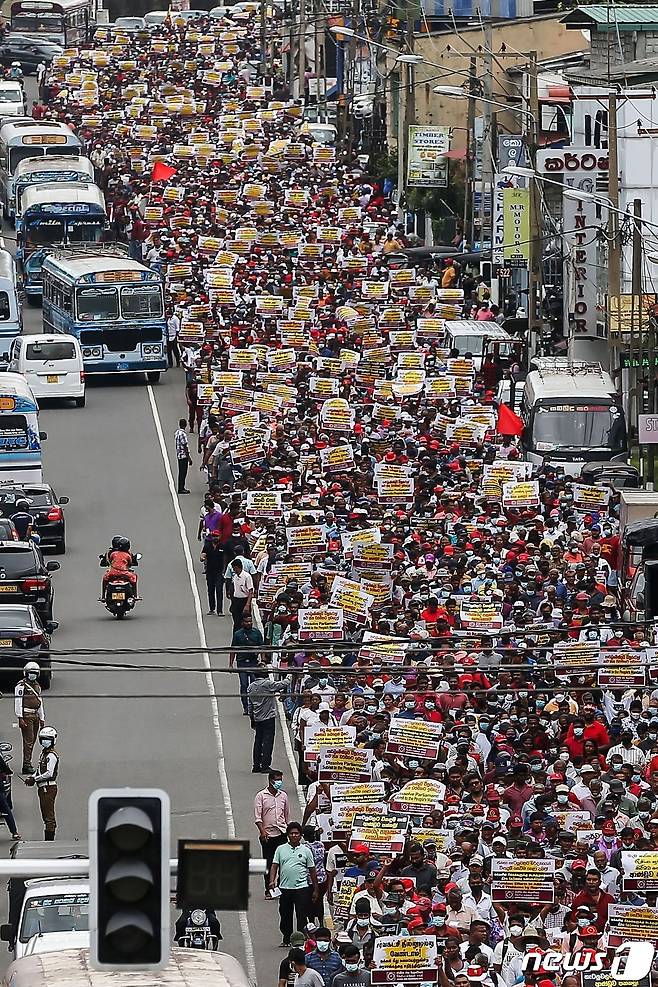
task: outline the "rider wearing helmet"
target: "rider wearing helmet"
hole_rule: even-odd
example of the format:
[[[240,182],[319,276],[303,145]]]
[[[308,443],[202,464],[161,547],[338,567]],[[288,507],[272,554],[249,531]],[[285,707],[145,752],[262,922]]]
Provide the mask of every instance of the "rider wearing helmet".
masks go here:
[[[15,526],[20,541],[27,541],[32,534],[34,523],[34,516],[31,512],[28,500],[24,498],[19,498],[15,504],[15,512],[11,515],[11,519]]]
[[[23,676],[15,688],[15,712],[22,737],[23,752],[22,773],[31,775],[34,771],[32,764],[32,756],[39,729],[43,727],[45,719],[40,685],[38,681],[40,670],[38,663],[34,661],[28,661],[24,667]]]
[[[101,601],[105,602],[107,585],[110,580],[119,576],[131,583],[135,597],[137,597],[137,575],[130,569],[134,562],[134,558],[130,550],[131,548],[130,541],[126,537],[117,535],[113,537],[111,547],[106,556],[109,566],[108,571],[103,575]]]

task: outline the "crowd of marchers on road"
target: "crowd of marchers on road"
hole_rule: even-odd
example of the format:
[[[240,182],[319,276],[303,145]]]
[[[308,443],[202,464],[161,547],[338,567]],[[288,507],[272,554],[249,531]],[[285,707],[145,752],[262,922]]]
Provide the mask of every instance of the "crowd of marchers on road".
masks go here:
[[[507,358],[455,344],[455,326],[465,314],[482,324],[498,320],[483,281],[451,263],[424,271],[392,262],[406,247],[385,182],[368,175],[336,144],[316,144],[278,70],[258,76],[258,29],[253,20],[194,19],[178,24],[174,15],[149,32],[98,28],[92,43],[54,58],[37,112],[65,121],[80,137],[108,201],[115,235],[128,240],[131,256],[162,275],[167,299],[169,363],[181,364],[187,410],[171,438],[179,495],[203,489],[198,535],[207,588],[210,635],[232,623],[231,678],[253,737],[254,818],[267,867],[263,897],[278,912],[283,956],[279,986],[342,987],[399,981],[456,985],[578,987],[580,975],[525,962],[527,953],[608,951],[630,938],[655,936],[658,906],[658,691],[653,673],[654,631],[621,604],[618,587],[628,576],[622,555],[618,493],[554,462],[526,462],[519,441],[523,423],[497,396],[502,376],[519,377],[525,357],[522,336],[513,340]],[[277,722],[290,731],[305,808],[299,811],[273,755]],[[276,61],[283,34],[275,18],[270,31]],[[579,426],[578,407],[563,411]]]

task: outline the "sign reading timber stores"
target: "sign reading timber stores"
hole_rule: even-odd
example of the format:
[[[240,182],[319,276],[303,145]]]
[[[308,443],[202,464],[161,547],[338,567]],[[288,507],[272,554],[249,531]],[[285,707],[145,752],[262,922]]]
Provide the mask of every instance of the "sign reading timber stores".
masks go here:
[[[451,135],[450,128],[433,126],[428,127],[410,126],[408,132],[407,163],[407,187],[446,188],[448,184],[448,160],[445,156],[450,149]]]

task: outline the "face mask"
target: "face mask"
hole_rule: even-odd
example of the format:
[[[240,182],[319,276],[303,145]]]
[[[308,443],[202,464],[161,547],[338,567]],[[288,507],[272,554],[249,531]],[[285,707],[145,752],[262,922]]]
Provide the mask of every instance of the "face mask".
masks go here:
[[[568,800],[568,795],[564,793],[560,793],[557,797],[557,801],[561,803],[566,803]]]
[[[321,941],[317,941],[317,948],[319,952],[325,952],[329,950],[330,946],[330,942],[319,940]]]
[[[284,787],[284,783],[282,779],[278,779],[273,782],[273,786],[277,791],[281,791]]]
[[[648,737],[653,740],[654,740],[658,737],[658,733],[655,731],[649,731],[648,733]]]
[[[410,760],[408,763],[409,768],[413,770],[414,770],[419,767],[419,762],[416,760]]]
[[[472,589],[471,584],[464,584],[462,587],[462,591],[465,593],[470,593]]]
[[[483,731],[487,731],[485,730],[489,729],[490,725],[489,721],[484,720],[480,720],[480,729]]]
[[[319,684],[324,687],[328,684],[328,680],[325,676],[325,678],[320,678],[319,680]]]
[[[38,674],[33,672],[28,672],[26,678],[31,681],[35,681],[38,677]]]
[[[641,780],[641,776],[638,774],[634,774],[632,777],[632,781],[636,783],[639,783]]]
[[[409,701],[405,702],[405,708],[408,710],[414,710],[415,708],[415,702],[413,701]]]
[[[48,739],[41,739],[40,742],[41,746],[46,749],[51,747],[52,745],[52,740]]]
[[[359,969],[359,963],[345,963],[345,967],[348,972],[354,973],[358,971]]]
[[[383,914],[387,915],[391,915],[395,914],[397,910],[396,908],[388,907],[384,907],[383,910]]]
[[[366,927],[369,923],[370,920],[367,918],[358,918],[356,924],[361,927]]]
[[[373,714],[377,712],[377,707],[373,705],[371,705],[367,707],[367,711],[369,714]]]
[[[577,920],[577,924],[579,928],[583,928],[590,924],[590,920],[587,918],[580,918]]]
[[[446,922],[445,917],[441,916],[435,916],[432,920],[432,925],[439,928],[444,926]]]
[[[635,721],[639,720],[641,714],[635,712],[630,714],[630,718]]]
[[[432,711],[436,709],[435,703],[426,702],[425,706],[427,710]]]
[[[579,737],[580,737],[584,734],[584,729],[579,727],[580,728],[574,728],[574,736]]]
[[[619,639],[623,638],[623,631],[615,631],[614,634],[615,637]]]
[[[514,925],[510,927],[510,934],[513,936],[517,936],[521,935],[523,931],[523,927],[519,925]]]

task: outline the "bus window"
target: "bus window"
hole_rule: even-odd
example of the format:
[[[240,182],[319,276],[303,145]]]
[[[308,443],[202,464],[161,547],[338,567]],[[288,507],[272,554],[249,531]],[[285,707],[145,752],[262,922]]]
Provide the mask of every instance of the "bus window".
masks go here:
[[[102,288],[90,287],[77,289],[77,300],[78,320],[82,322],[92,322],[119,318],[119,304],[117,288]]]
[[[68,221],[67,238],[70,243],[96,243],[100,242],[104,225],[104,220],[100,218],[96,219]]]
[[[7,321],[10,317],[10,305],[9,296],[6,291],[0,291],[0,321]]]
[[[32,146],[18,146],[9,148],[10,174],[13,174],[19,162],[30,157],[38,157],[43,156],[43,148]],[[63,153],[64,149],[60,149],[58,153]]]
[[[0,450],[6,451],[18,449],[28,449],[28,436],[27,421],[25,415],[17,415],[10,414],[0,416]]]
[[[27,224],[26,235],[26,243],[32,246],[48,246],[54,243],[61,243],[64,241],[65,229],[65,223],[61,220],[48,220],[44,221],[38,221],[33,225]]]
[[[150,318],[162,318],[162,305],[160,287],[154,284],[137,287],[122,287],[121,292],[121,298],[122,314],[124,318],[148,319]]]
[[[81,148],[80,145],[55,145],[46,147],[46,155],[59,155],[80,156],[81,152]],[[34,151],[31,151],[32,155],[34,155]]]

